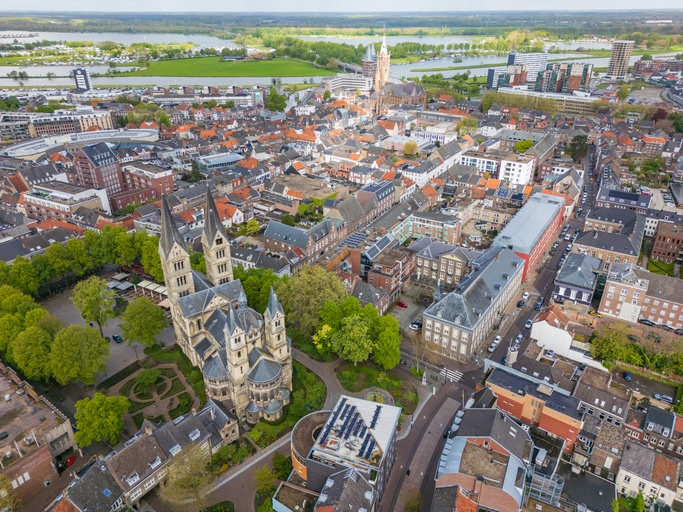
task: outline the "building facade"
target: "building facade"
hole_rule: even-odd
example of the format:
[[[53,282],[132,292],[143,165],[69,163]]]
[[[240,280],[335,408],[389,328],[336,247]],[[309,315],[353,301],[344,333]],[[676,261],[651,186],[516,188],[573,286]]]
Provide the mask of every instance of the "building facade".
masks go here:
[[[616,80],[623,80],[627,78],[630,58],[635,42],[633,41],[622,40],[622,41],[613,41],[611,56],[609,62],[607,76]]]
[[[109,147],[104,143],[96,144],[82,147],[75,155],[74,166],[76,184],[88,188],[102,188],[106,190],[108,196],[114,195],[124,191],[124,184],[119,161],[117,157]]]
[[[380,91],[384,86],[390,82],[390,54],[388,51],[386,43],[386,35],[383,39],[380,51],[376,57],[376,66],[374,84],[375,91]]]

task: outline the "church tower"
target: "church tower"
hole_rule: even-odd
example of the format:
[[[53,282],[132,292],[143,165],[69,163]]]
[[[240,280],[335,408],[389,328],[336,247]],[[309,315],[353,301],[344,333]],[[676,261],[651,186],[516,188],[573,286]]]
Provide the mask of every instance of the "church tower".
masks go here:
[[[230,381],[231,397],[237,409],[243,409],[248,402],[248,396],[247,387],[244,386],[245,376],[248,372],[250,368],[248,357],[247,337],[245,328],[231,303],[227,307],[227,320],[224,327],[224,334],[226,353],[226,364]]]
[[[387,49],[386,41],[386,37],[384,35],[380,51],[377,55],[374,88],[377,93],[390,81],[390,54]]]
[[[186,244],[178,230],[165,198],[162,198],[161,227],[161,233],[159,247],[159,252],[166,286],[169,293],[169,299],[175,305],[180,297],[194,293],[195,289],[190,262],[190,255]]]
[[[284,311],[272,287],[271,288],[267,307],[264,313],[264,327],[265,347],[272,356],[282,364],[283,378],[283,388],[291,389],[292,370],[291,357],[291,349],[287,339],[285,324],[285,318]]]
[[[233,280],[233,275],[231,261],[231,253],[227,235],[225,230],[219,219],[215,203],[208,185],[207,187],[206,198],[204,227],[201,240],[206,267],[206,275],[210,282],[215,286],[228,282]]]

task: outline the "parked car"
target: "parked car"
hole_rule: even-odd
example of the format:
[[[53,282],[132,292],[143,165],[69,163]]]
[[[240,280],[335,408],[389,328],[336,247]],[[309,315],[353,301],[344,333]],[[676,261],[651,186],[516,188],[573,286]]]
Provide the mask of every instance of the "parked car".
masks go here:
[[[489,353],[493,353],[497,347],[498,346],[494,343],[491,343],[488,348],[487,350]]]
[[[517,308],[522,308],[524,306],[525,302],[524,300],[519,300],[517,304]]]
[[[76,460],[76,455],[73,455],[66,459],[65,464],[68,467],[72,465],[73,465]]]
[[[644,318],[639,318],[638,321],[640,323],[647,326],[655,326],[655,323],[651,321]]]
[[[673,404],[675,400],[670,396],[656,393],[652,396],[657,400],[659,400],[666,403]]]
[[[423,324],[419,321],[415,321],[410,324],[410,329],[415,330],[417,330],[416,331],[421,329]]]
[[[544,301],[543,297],[540,297],[537,302],[534,308],[538,312],[541,308],[544,302]]]
[[[570,243],[566,246],[565,250],[566,252],[570,252],[572,250],[573,246],[573,245],[574,244]]]
[[[683,336],[683,329],[679,329],[681,328],[675,330],[675,334],[680,335],[678,336]]]
[[[632,374],[629,372],[624,372],[623,376],[624,380],[630,382],[632,379]]]
[[[520,333],[520,334],[516,336],[515,340],[515,344],[518,344],[522,342],[523,338],[523,334]]]
[[[589,313],[590,315],[598,318],[602,318],[602,314],[594,310],[590,310]]]
[[[636,336],[632,334],[628,334],[627,337],[627,339],[635,343],[639,343],[643,341],[642,340]]]
[[[529,298],[530,294],[529,292],[524,292],[522,296],[523,301],[524,300],[527,300]]]
[[[666,331],[670,332],[674,332],[674,328],[671,327],[667,325],[663,324],[658,324],[660,325],[656,326]]]
[[[398,301],[397,303],[396,301],[396,306],[400,308],[407,308],[408,306],[408,304],[406,302],[402,301]]]
[[[555,355],[554,351],[552,350],[546,350],[545,352],[545,356],[549,358],[553,358]]]
[[[112,337],[115,342],[117,343],[121,343],[123,342],[123,338],[119,335],[118,334],[114,334]]]
[[[532,322],[531,320],[527,320],[524,326],[526,330],[527,329],[530,329],[532,326]]]
[[[494,342],[497,346],[502,340],[502,336],[496,336],[494,339],[493,344]]]

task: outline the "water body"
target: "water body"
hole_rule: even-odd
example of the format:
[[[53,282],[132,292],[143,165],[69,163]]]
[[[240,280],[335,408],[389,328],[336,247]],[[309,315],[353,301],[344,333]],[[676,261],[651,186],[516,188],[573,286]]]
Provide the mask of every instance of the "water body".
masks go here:
[[[19,43],[35,42],[43,40],[56,41],[90,41],[96,43],[107,41],[128,45],[135,43],[168,44],[187,44],[192,43],[199,47],[223,47],[238,48],[232,41],[207,35],[190,35],[167,33],[142,33],[138,34],[120,33],[100,33],[78,32],[65,33],[59,32],[39,32],[37,36],[16,38]],[[0,31],[0,36],[18,34],[13,31]],[[0,43],[10,43],[13,39],[1,38]]]

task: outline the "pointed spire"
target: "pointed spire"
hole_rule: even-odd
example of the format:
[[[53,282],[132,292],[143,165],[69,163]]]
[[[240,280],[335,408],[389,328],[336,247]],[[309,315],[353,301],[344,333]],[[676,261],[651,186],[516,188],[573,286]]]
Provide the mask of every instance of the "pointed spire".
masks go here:
[[[266,312],[270,318],[274,318],[279,311],[283,316],[284,314],[283,309],[278,299],[272,286],[271,286],[269,298],[267,307]]]
[[[381,49],[380,50],[380,54],[385,55],[388,53],[386,37],[386,35],[383,36],[383,37]]]
[[[217,233],[220,233],[226,242],[228,238],[224,228],[218,216],[217,209],[209,187],[207,185],[206,196],[205,210],[204,233],[209,243],[212,244],[215,238]]]
[[[227,320],[225,325],[225,329],[228,337],[232,337],[235,332],[237,328],[239,328],[244,331],[244,327],[240,318],[237,314],[232,304],[229,304],[227,314],[228,312]]]
[[[241,309],[246,309],[248,306],[248,299],[245,292],[243,288],[242,288],[239,293],[237,301],[238,301],[238,308]]]
[[[178,243],[185,252],[188,252],[185,242],[180,234],[165,197],[162,197],[161,228],[160,244],[165,256],[169,255],[174,243]]]

